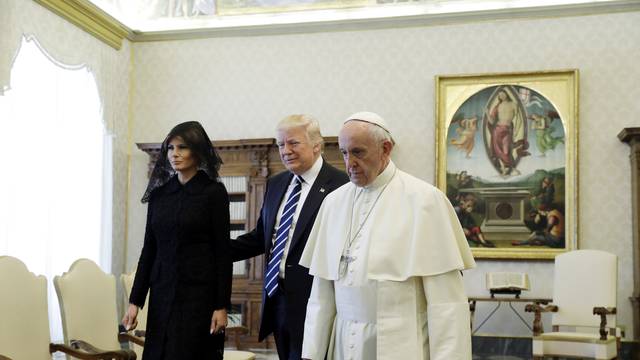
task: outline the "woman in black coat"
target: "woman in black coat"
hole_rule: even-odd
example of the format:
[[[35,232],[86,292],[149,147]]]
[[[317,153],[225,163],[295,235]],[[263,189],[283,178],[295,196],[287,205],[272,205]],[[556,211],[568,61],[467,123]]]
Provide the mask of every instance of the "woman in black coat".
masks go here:
[[[149,201],[145,239],[123,324],[129,330],[135,328],[138,310],[144,305],[146,294],[150,291],[145,345],[143,355],[143,360],[166,359],[223,359],[224,331],[227,324],[227,308],[230,304],[232,269],[229,246],[229,201],[225,186],[218,181],[218,171],[221,161],[202,126],[197,122],[187,122],[178,125],[168,134],[162,145],[160,154],[142,201]]]

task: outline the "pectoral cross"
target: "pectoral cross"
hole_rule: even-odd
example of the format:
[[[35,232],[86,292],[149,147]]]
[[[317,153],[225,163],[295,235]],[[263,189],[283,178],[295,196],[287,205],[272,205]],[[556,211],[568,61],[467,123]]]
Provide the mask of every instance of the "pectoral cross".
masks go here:
[[[357,257],[353,256],[350,256],[350,254],[348,250],[347,250],[346,254],[341,256],[340,261],[340,267],[339,272],[341,277],[345,276],[348,268],[349,264],[355,261]]]

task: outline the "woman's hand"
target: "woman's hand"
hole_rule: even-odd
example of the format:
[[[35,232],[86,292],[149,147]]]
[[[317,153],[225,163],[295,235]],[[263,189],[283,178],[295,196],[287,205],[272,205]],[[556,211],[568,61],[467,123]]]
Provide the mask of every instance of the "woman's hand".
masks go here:
[[[222,334],[227,326],[228,321],[226,309],[220,309],[214,311],[212,316],[210,328],[210,334]]]
[[[137,320],[138,310],[139,312],[139,307],[133,304],[129,304],[128,308],[122,320],[122,325],[124,326],[127,331],[134,330],[138,324]]]

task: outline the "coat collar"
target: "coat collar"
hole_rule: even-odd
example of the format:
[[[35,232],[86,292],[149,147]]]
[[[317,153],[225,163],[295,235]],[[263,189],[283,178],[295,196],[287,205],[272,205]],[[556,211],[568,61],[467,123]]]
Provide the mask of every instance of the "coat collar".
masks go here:
[[[329,194],[330,190],[325,189],[332,180],[329,170],[329,164],[325,161],[323,161],[321,168],[310,190],[304,203],[300,213],[296,222],[296,226],[291,239],[290,247],[290,251],[296,246],[305,230],[308,226],[312,225],[311,221],[324,199]]]
[[[165,188],[164,192],[168,194],[176,192],[180,190],[184,189],[186,193],[193,194],[200,193],[209,182],[211,181],[207,175],[204,171],[199,171],[184,185],[179,182],[177,174],[173,175],[164,187]]]

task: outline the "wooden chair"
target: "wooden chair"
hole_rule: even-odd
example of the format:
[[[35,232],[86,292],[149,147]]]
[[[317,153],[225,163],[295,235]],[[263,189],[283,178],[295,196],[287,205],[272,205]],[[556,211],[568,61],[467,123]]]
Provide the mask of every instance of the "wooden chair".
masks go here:
[[[224,350],[224,360],[255,360],[255,354],[247,351],[229,350]],[[231,327],[227,327],[226,332],[229,340],[233,335],[235,347],[240,350],[240,345],[239,336],[248,333],[248,328],[241,326],[235,326]],[[129,299],[135,276],[135,272],[128,274],[122,274],[121,279],[124,287],[125,301],[125,310],[129,303]],[[146,306],[140,310],[137,318],[138,322],[137,329],[133,332],[135,336],[144,338],[147,319],[147,308]],[[134,345],[134,350],[139,357],[141,358],[144,343],[140,345]],[[149,294],[148,294],[144,304],[149,304]]]
[[[126,333],[118,333],[118,326],[119,320],[117,312],[116,295],[116,284],[114,275],[104,273],[93,261],[86,259],[81,259],[74,262],[68,271],[61,276],[54,277],[54,284],[59,301],[61,313],[65,343],[86,351],[106,351],[100,349],[107,349],[117,355],[116,359],[136,359],[135,351],[120,349],[120,342],[128,341],[143,344],[143,340]]]
[[[118,358],[119,353],[109,352],[89,353],[61,344],[51,344],[50,339],[47,298],[47,284],[45,276],[37,276],[29,271],[21,260],[8,256],[0,256],[0,288],[2,292],[0,299],[0,360],[10,359],[51,360],[51,354],[60,351],[79,359],[95,359]]]
[[[525,311],[534,313],[533,359],[542,359],[546,356],[604,359],[616,359],[620,341],[616,333],[617,257],[607,252],[595,250],[577,250],[558,255],[555,260],[554,286],[553,303],[549,305],[530,304],[525,307]],[[541,318],[541,312],[552,312],[553,332],[543,333]],[[560,331],[562,326],[579,329],[579,331]]]
[[[253,360],[257,357],[254,353],[247,351],[242,351],[240,344],[240,336],[248,334],[249,330],[246,326],[237,325],[239,326],[227,326],[226,331],[227,340],[233,338],[235,346],[237,350],[232,350],[226,349],[224,352],[224,360]]]

